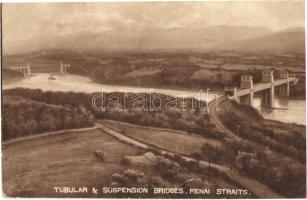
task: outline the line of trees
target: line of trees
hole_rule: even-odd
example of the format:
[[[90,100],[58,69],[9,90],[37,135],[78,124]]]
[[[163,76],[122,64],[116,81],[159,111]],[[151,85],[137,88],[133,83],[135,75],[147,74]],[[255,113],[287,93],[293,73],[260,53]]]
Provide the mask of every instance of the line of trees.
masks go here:
[[[2,138],[4,141],[15,138],[25,136],[42,133],[44,132],[75,128],[89,127],[94,125],[94,119],[93,115],[82,106],[58,106],[32,101],[21,101],[17,102],[11,101],[3,104],[2,117]]]

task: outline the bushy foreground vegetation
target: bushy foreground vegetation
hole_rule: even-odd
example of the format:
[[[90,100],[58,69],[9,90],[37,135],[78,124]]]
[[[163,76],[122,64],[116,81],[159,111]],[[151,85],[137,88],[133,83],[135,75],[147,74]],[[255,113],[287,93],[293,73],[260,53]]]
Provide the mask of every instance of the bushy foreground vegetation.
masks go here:
[[[156,156],[157,160],[149,169],[153,170],[155,174],[148,173],[148,167],[146,170],[142,167],[135,166],[127,163],[124,158],[123,162],[130,167],[121,173],[116,173],[112,175],[112,181],[110,185],[113,187],[144,187],[149,188],[149,194],[144,197],[165,198],[165,197],[172,198],[210,198],[223,197],[223,195],[216,195],[216,189],[221,187],[224,183],[229,184],[229,187],[237,187],[221,173],[210,167],[205,168],[200,166],[198,161],[188,161],[177,155],[169,155],[167,156]],[[182,188],[182,191],[178,193],[168,194],[153,194],[153,188]],[[196,189],[209,189],[211,194],[202,194],[204,195],[190,193],[190,188]],[[227,195],[227,197],[232,197],[241,198],[240,195]],[[128,197],[123,195],[119,195],[116,197]],[[131,197],[142,197],[141,195]],[[250,196],[241,196],[242,197],[252,197]]]
[[[15,138],[25,136],[42,133],[44,132],[75,128],[89,127],[94,125],[94,120],[93,115],[89,112],[82,106],[63,106],[41,103],[36,101],[26,100],[22,98],[14,97],[5,97],[2,112],[3,127],[2,128],[2,138],[4,141]]]
[[[230,129],[241,137],[249,140],[254,141],[268,147],[273,150],[277,152],[285,154],[303,162],[305,162],[305,145],[306,137],[303,133],[304,129],[301,125],[301,128],[288,128],[286,132],[280,130],[274,129],[267,125],[265,121],[259,113],[254,108],[247,106],[238,104],[233,101],[223,105],[221,109],[220,117],[225,125]]]
[[[278,192],[288,197],[301,197],[305,196],[306,191],[305,174],[306,176],[305,165],[305,157],[306,153],[305,148],[305,127],[297,125],[288,125],[278,122],[270,121],[264,120],[258,112],[251,107],[238,104],[232,101],[223,105],[220,110],[219,116],[227,127],[240,136],[244,140],[236,141],[225,141],[223,146],[219,148],[215,148],[204,146],[202,150],[205,152],[211,151],[210,155],[218,162],[223,162],[236,167],[243,173],[248,175],[262,182]],[[272,125],[277,123],[277,125]]]

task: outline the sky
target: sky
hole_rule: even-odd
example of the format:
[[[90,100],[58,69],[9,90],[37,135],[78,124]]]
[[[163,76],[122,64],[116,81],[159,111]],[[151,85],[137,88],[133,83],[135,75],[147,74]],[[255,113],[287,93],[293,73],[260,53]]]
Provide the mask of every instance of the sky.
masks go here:
[[[242,2],[238,1],[218,2],[140,2],[129,3],[127,2],[117,3],[40,3],[28,4],[16,3],[18,4],[7,3],[3,5],[3,32],[4,40],[9,41],[28,39],[35,37],[53,35],[53,34],[64,35],[78,32],[89,31],[94,32],[118,30],[129,31],[136,31],[156,29],[181,28],[198,29],[216,25],[262,26],[274,31],[299,26],[304,27],[304,1],[279,1],[248,1]]]

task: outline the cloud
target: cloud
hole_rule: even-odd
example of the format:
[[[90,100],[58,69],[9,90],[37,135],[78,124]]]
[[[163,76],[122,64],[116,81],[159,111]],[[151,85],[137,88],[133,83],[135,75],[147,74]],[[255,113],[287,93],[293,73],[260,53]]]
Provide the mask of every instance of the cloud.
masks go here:
[[[32,38],[36,36],[45,36],[57,34],[67,34],[76,32],[87,31],[97,32],[101,31],[120,30],[134,31],[135,30],[162,29],[178,27],[193,29],[197,29],[222,24],[252,26],[263,26],[274,30],[283,29],[292,26],[304,26],[304,1],[293,1],[289,2],[273,1],[219,2],[160,2],[114,3],[47,3],[25,4],[4,4],[3,9],[3,27],[4,39],[9,41],[14,40]]]

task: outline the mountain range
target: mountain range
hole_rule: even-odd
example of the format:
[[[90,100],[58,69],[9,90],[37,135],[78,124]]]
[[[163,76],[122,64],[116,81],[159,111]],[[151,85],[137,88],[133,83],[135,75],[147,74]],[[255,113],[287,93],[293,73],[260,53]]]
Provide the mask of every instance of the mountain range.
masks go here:
[[[304,53],[305,49],[305,30],[301,27],[297,27],[275,32],[263,27],[236,26],[222,25],[196,29],[177,28],[173,28],[158,30],[154,29],[137,31],[119,30],[96,32],[87,31],[79,32],[63,35],[46,35],[36,36],[27,40],[23,40],[7,41],[3,43],[3,50],[4,54],[15,54],[41,50],[58,49],[86,51],[89,50],[127,50],[131,49],[144,50],[174,50],[178,49],[185,50],[195,50],[202,51],[223,50],[248,52],[287,53]]]

